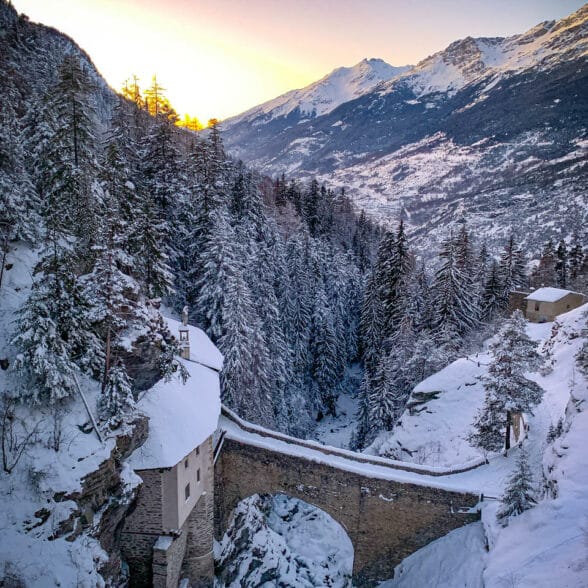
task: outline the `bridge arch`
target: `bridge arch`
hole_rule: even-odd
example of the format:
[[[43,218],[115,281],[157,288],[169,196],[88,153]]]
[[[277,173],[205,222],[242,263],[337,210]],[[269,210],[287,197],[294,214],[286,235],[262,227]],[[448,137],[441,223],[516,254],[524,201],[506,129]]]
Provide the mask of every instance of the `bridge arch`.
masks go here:
[[[241,500],[254,494],[285,494],[307,502],[326,512],[345,529],[354,547],[353,584],[359,586],[373,586],[378,582],[392,577],[395,566],[410,554],[454,529],[479,519],[479,514],[467,510],[478,503],[478,495],[445,489],[429,485],[376,478],[366,467],[366,473],[359,473],[322,461],[315,460],[306,451],[285,453],[268,444],[249,441],[244,437],[234,438],[227,434],[218,453],[215,468],[215,536],[220,539],[226,531],[230,515]]]
[[[222,568],[221,582],[234,583],[236,570],[246,575],[240,579],[248,585],[257,585],[282,579],[289,585],[302,585],[312,578],[313,585],[349,586],[352,575],[354,554],[352,541],[344,528],[327,513],[314,505],[283,493],[261,495],[255,494],[242,500],[229,517],[231,543],[223,546],[219,554]],[[252,525],[245,532],[244,525]],[[259,564],[268,560],[270,565]]]

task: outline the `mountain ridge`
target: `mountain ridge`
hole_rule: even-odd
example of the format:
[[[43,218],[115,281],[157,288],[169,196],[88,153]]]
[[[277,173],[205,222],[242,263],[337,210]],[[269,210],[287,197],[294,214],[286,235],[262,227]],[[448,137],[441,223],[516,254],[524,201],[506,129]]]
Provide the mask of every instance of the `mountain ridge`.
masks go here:
[[[394,78],[411,68],[413,66],[405,66],[395,67],[378,58],[365,58],[353,66],[336,68],[318,80],[302,88],[289,91],[271,100],[267,101],[223,122],[226,128],[243,121],[255,121],[258,117],[268,121],[276,117],[287,116],[298,109],[301,118],[314,118],[328,113],[341,104],[364,94],[379,84]]]
[[[358,206],[385,224],[403,214],[411,234],[449,230],[457,221],[465,218],[481,228],[482,236],[491,240],[508,225],[526,224],[523,236],[535,251],[548,236],[561,238],[560,227],[581,232],[588,213],[579,196],[587,189],[585,140],[588,115],[588,4],[562,20],[543,22],[521,34],[505,38],[464,38],[422,61],[413,68],[321,116],[306,121],[295,113],[287,117],[239,121],[226,127],[225,138],[229,152],[264,172],[273,175],[284,173],[304,178],[314,176],[346,188]],[[457,167],[444,157],[448,152],[474,155],[475,163],[465,158]],[[564,202],[580,199],[580,205],[573,215]],[[538,217],[548,224],[544,230],[536,224]]]

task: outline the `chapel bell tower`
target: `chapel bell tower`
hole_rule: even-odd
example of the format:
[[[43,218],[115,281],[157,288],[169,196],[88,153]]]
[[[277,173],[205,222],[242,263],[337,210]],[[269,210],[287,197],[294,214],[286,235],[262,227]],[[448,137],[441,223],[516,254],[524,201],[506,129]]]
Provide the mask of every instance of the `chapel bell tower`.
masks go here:
[[[190,359],[190,344],[189,340],[188,319],[188,306],[184,306],[182,313],[182,324],[179,329],[180,351],[180,357],[184,359]]]

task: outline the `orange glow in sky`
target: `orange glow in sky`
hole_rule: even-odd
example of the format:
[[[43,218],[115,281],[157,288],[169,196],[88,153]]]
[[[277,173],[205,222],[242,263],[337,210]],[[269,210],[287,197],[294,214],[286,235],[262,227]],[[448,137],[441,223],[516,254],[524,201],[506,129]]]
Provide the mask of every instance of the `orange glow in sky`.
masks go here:
[[[365,57],[379,57],[394,65],[412,64],[464,36],[502,36],[524,31],[542,20],[560,18],[581,7],[583,0],[426,0],[411,2],[407,0],[13,0],[14,7],[34,21],[53,26],[69,35],[90,55],[98,69],[112,87],[119,89],[130,74],[138,75],[145,89],[155,72],[172,104],[181,115],[188,113],[204,121],[213,117],[226,118],[287,91],[315,81],[336,67],[355,64]]]

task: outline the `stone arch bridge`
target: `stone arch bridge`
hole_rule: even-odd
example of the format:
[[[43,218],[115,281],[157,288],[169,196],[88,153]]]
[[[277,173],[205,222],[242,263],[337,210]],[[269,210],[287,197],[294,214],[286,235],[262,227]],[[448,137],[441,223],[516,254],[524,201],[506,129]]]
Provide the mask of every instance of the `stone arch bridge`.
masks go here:
[[[481,495],[458,488],[446,477],[478,467],[479,461],[455,470],[443,470],[373,457],[323,446],[318,443],[304,441],[264,429],[243,421],[224,407],[214,453],[215,535],[219,540],[228,526],[230,515],[240,501],[256,493],[278,494],[283,493],[314,505],[328,513],[344,527],[354,546],[353,583],[357,586],[373,586],[378,582],[392,577],[395,566],[405,557],[452,530],[479,519],[478,505]]]

